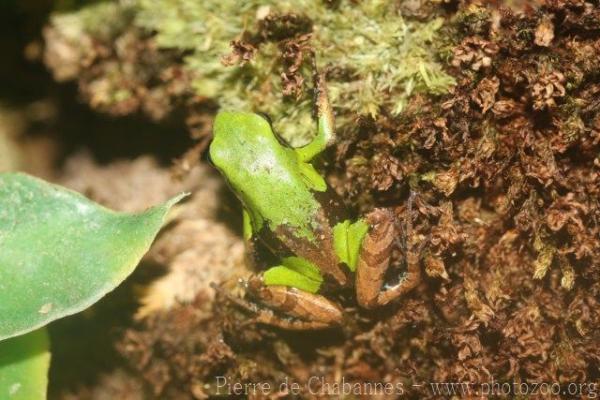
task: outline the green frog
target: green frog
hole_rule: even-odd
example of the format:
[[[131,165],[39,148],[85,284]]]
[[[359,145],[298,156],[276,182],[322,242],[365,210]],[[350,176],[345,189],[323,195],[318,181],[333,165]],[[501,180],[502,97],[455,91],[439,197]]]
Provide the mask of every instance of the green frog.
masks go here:
[[[367,309],[385,305],[414,288],[421,279],[418,252],[406,252],[407,271],[395,284],[387,284],[384,279],[389,266],[393,246],[398,235],[394,213],[389,209],[377,208],[358,220],[350,220],[338,197],[311,162],[336,140],[334,120],[323,75],[315,74],[315,88],[317,132],[313,139],[305,146],[293,148],[284,143],[274,133],[268,119],[256,113],[222,111],[216,117],[209,152],[210,160],[223,176],[243,205],[243,235],[251,254],[255,243],[260,242],[279,260],[260,275],[254,276],[246,281],[247,294],[256,301],[250,301],[230,295],[231,300],[254,313],[258,322],[289,329],[321,329],[340,325],[343,320],[343,309],[325,295],[336,286],[354,286],[358,304]]]

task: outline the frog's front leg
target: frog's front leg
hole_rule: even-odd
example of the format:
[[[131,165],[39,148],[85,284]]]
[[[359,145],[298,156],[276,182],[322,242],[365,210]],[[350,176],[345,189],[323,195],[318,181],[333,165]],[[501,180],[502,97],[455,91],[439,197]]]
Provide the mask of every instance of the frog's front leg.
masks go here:
[[[306,162],[310,162],[314,157],[322,152],[329,146],[335,142],[336,138],[334,113],[329,100],[327,87],[323,73],[315,72],[314,80],[315,92],[315,99],[317,123],[317,135],[312,139],[310,143],[303,147],[297,148],[296,151],[301,161]]]
[[[393,213],[386,209],[376,209],[367,215],[367,221],[370,226],[370,230],[363,240],[358,259],[356,277],[356,292],[359,305],[368,309],[384,305],[410,291],[419,283],[421,278],[418,253],[409,250],[406,258],[407,272],[396,285],[384,287],[385,276],[389,267],[392,250],[396,236],[396,232]]]

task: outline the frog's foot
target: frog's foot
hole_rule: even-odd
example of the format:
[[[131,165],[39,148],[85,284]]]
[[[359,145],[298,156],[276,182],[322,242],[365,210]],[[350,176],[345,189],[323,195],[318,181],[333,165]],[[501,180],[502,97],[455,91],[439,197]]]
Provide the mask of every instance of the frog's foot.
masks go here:
[[[339,306],[322,296],[286,286],[265,286],[260,277],[251,277],[246,284],[249,295],[255,298],[266,307],[262,307],[255,303],[232,295],[219,288],[215,288],[235,304],[254,314],[253,322],[274,326],[290,330],[310,330],[330,328],[341,324],[343,313]]]
[[[356,286],[357,300],[360,306],[368,309],[385,305],[408,292],[418,285],[421,279],[418,252],[408,252],[406,260],[407,272],[398,283],[388,287],[384,283],[385,276],[389,267],[392,250],[397,233],[395,227],[393,212],[387,209],[376,209],[367,215],[367,220],[371,228],[363,242],[359,256],[356,277]],[[407,224],[411,230],[411,224]]]

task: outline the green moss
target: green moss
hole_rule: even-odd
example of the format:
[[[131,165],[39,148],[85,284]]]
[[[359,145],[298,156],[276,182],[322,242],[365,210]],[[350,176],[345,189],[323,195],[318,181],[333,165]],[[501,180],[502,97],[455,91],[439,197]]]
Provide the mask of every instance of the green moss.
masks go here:
[[[253,0],[242,2],[231,0],[130,0],[103,3],[87,6],[74,13],[61,15],[55,22],[69,23],[95,37],[108,40],[117,32],[136,26],[153,35],[160,49],[180,51],[184,58],[184,64],[193,76],[192,88],[198,95],[215,99],[223,108],[247,111],[262,111],[272,116],[275,130],[287,140],[300,144],[314,134],[316,127],[311,115],[312,105],[310,86],[311,69],[307,62],[301,69],[304,79],[304,90],[299,98],[284,95],[280,76],[284,70],[278,39],[285,37],[287,25],[283,24],[276,33],[263,40],[251,61],[242,65],[225,66],[221,59],[232,52],[231,41],[260,32],[260,24],[266,15],[293,15],[309,29],[311,20],[313,36],[310,43],[316,50],[319,68],[335,68],[329,79],[330,97],[336,110],[338,127],[351,127],[358,114],[376,117],[379,113],[400,114],[414,93],[442,94],[455,83],[453,78],[444,72],[438,56],[443,18],[424,22],[404,20],[394,3],[380,0],[354,3],[345,0],[336,8],[328,7],[327,2],[319,0]]]
[[[66,13],[57,13],[52,15],[52,24],[60,29],[62,34],[75,39],[83,34],[88,34],[101,41],[109,41],[115,37],[121,32],[127,28],[135,14],[135,8],[128,6],[121,5],[115,2],[102,2],[83,7],[77,11]]]
[[[201,95],[216,98],[224,108],[261,111],[272,115],[276,131],[286,138],[305,138],[313,133],[315,125],[311,118],[311,101],[308,95],[298,100],[283,97],[280,76],[282,69],[278,61],[280,51],[275,43],[263,44],[252,61],[242,66],[225,67],[220,59],[231,52],[230,42],[241,37],[243,31],[256,31],[258,14],[274,13],[279,15],[290,13],[307,17],[313,21],[314,38],[312,43],[317,50],[319,66],[331,66],[341,71],[344,78],[332,79],[329,83],[331,98],[338,115],[338,126],[350,123],[357,113],[375,116],[383,109],[397,115],[402,111],[411,95],[418,92],[437,94],[444,93],[455,82],[436,60],[435,41],[443,20],[437,19],[426,23],[405,21],[390,2],[381,1],[361,2],[355,5],[344,3],[337,9],[326,8],[325,2],[316,0],[286,1],[253,0],[245,2],[226,0],[197,2],[193,0],[138,0],[137,24],[145,29],[157,32],[157,41],[160,47],[187,50],[186,64],[195,74],[194,88]],[[305,77],[309,79],[310,71],[305,71]]]

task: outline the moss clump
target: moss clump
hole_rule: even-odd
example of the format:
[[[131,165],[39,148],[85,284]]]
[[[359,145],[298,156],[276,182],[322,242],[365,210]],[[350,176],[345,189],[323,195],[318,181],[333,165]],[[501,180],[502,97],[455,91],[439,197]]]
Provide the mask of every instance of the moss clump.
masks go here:
[[[403,110],[409,97],[415,92],[444,93],[454,82],[437,61],[434,45],[438,31],[444,22],[440,19],[424,22],[406,22],[392,3],[384,1],[361,2],[355,5],[345,4],[336,9],[327,8],[326,2],[315,0],[291,1],[266,1],[256,0],[240,3],[232,0],[199,2],[188,0],[139,0],[136,22],[143,28],[157,32],[156,40],[160,47],[183,49],[191,52],[185,59],[185,63],[195,74],[194,87],[198,94],[217,99],[226,108],[260,110],[273,116],[276,129],[289,138],[311,134],[310,96],[286,96],[279,76],[283,73],[281,53],[286,41],[308,33],[311,37],[308,44],[316,49],[320,67],[334,68],[329,82],[331,97],[341,116],[340,124],[349,123],[355,113],[375,116],[383,110],[396,115]],[[244,40],[243,32],[261,36],[260,48],[249,62],[237,67],[223,68],[222,57],[230,52],[230,42],[235,39]],[[309,30],[295,32],[283,23],[291,17],[310,20]]]
[[[417,93],[443,94],[454,84],[454,79],[443,70],[443,64],[438,61],[436,43],[440,43],[440,30],[444,20],[440,18],[421,21],[403,19],[399,6],[387,1],[360,2],[356,4],[343,2],[335,8],[320,0],[280,1],[253,0],[241,3],[233,0],[206,1],[182,0],[134,0],[100,4],[54,18],[53,25],[65,30],[65,23],[104,43],[116,36],[112,33],[135,29],[121,21],[133,18],[135,28],[152,35],[154,43],[160,50],[180,53],[185,71],[192,77],[190,87],[195,95],[216,100],[224,108],[261,111],[273,116],[275,129],[288,139],[302,139],[313,133],[311,115],[310,76],[312,72],[308,60],[313,49],[317,52],[319,68],[327,69],[331,96],[338,115],[338,126],[348,126],[359,115],[376,116],[381,113],[396,115],[402,112],[411,96]],[[106,97],[119,99],[118,93]],[[51,65],[53,70],[60,70],[60,66]],[[137,71],[141,75],[148,75],[147,71]],[[123,92],[115,85],[114,92]]]

